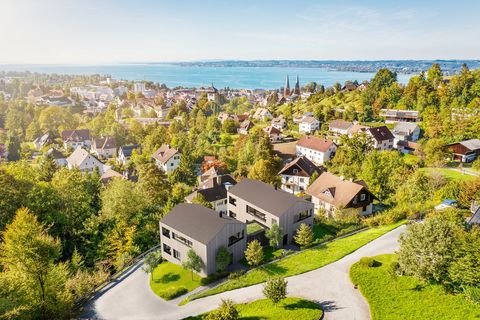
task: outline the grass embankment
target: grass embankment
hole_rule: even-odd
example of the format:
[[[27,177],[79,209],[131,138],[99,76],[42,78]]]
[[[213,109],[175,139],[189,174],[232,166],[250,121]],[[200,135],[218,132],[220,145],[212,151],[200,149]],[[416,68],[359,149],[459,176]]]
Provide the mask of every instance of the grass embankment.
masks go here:
[[[466,300],[463,296],[446,293],[441,285],[424,283],[413,277],[407,276],[393,276],[388,272],[391,263],[396,260],[396,255],[391,254],[373,257],[377,262],[375,267],[368,267],[358,263],[354,264],[349,272],[352,282],[356,284],[369,303],[372,319],[393,320],[415,319],[420,320],[443,319],[453,320],[480,319],[480,307]]]
[[[437,173],[449,180],[453,180],[464,181],[472,180],[476,178],[475,176],[464,173],[448,168],[420,168],[419,170],[423,171],[429,174],[433,174]]]
[[[317,320],[321,318],[323,312],[320,306],[314,302],[298,298],[294,298],[288,297],[276,306],[269,299],[258,300],[250,303],[242,304],[237,304],[236,307],[239,313],[239,319],[249,320],[256,319],[269,320],[267,319],[278,320],[288,320],[292,319],[313,320]],[[185,318],[189,320],[201,320],[203,315]]]
[[[345,256],[377,238],[401,225],[403,221],[395,224],[383,226],[366,230],[345,238],[339,239],[323,245],[301,251],[297,254],[291,255],[276,262],[271,263],[252,270],[236,279],[229,280],[214,288],[202,292],[188,298],[192,299],[196,299],[224,292],[265,282],[268,278],[276,276],[287,277],[307,272],[321,267],[340,259]]]
[[[163,262],[153,271],[153,278],[150,278],[150,285],[155,294],[166,300],[169,300],[191,291],[198,287],[200,284],[201,277],[193,273],[193,281],[191,272],[178,265],[168,262]]]

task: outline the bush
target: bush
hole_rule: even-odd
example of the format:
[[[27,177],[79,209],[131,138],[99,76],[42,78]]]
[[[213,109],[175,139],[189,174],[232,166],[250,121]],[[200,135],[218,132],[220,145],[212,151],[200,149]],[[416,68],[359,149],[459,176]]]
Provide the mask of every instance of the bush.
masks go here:
[[[392,261],[394,262],[391,262],[388,268],[388,271],[391,276],[394,277],[398,275],[400,270],[400,266],[398,262],[396,261]]]
[[[371,257],[364,257],[360,259],[360,263],[362,266],[369,267],[373,267],[375,264],[375,260]]]
[[[225,300],[222,299],[222,302],[219,308],[211,312],[210,312],[202,317],[203,320],[235,320],[239,319],[239,314],[232,300],[229,299]]]
[[[228,275],[228,280],[235,280],[237,279],[246,273],[246,271],[244,270],[241,270],[233,272]]]
[[[201,285],[207,285],[220,279],[226,276],[227,273],[225,272],[217,272],[201,279],[200,282]]]
[[[480,304],[480,287],[474,287],[468,286],[470,287],[465,287],[464,290],[465,297],[470,301],[475,304]]]
[[[178,287],[171,287],[162,291],[158,292],[159,295],[166,300],[170,300],[180,296],[187,293],[188,291],[188,289],[186,287],[182,286]]]
[[[278,277],[280,278],[274,278],[270,279],[264,284],[263,289],[263,294],[275,304],[277,304],[282,300],[286,298],[287,290],[287,286],[288,282],[283,278]]]

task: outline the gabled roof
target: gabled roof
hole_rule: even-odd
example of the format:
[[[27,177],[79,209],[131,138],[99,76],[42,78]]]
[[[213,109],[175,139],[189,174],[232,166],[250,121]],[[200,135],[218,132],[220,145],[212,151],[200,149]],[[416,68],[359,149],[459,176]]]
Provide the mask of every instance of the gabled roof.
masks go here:
[[[269,127],[264,128],[264,130],[269,136],[273,134],[281,134],[281,131],[276,128],[277,127],[271,126],[267,126]]]
[[[459,143],[471,151],[478,150],[480,150],[480,140],[478,139],[469,139],[471,140],[467,140],[460,142]]]
[[[154,159],[160,161],[161,163],[165,163],[166,162],[172,157],[180,151],[176,150],[178,149],[172,148],[167,144],[163,144],[152,156]]]
[[[62,140],[65,142],[73,141],[74,142],[80,142],[88,140],[90,140],[90,131],[87,129],[79,129],[75,130],[66,130],[62,131]]]
[[[333,141],[316,137],[310,136],[304,136],[299,140],[297,142],[297,146],[299,146],[310,149],[322,152],[326,152],[334,143]]]
[[[66,157],[58,150],[54,148],[50,148],[47,152],[48,153],[46,154],[54,159],[65,159]]]
[[[96,149],[111,149],[116,148],[116,143],[114,138],[109,136],[104,137],[96,138],[94,140],[94,144]]]
[[[133,145],[128,145],[120,147],[120,150],[118,151],[121,151],[125,157],[130,157],[132,154],[133,150],[140,148],[140,146],[139,144],[135,144]]]
[[[198,204],[191,204],[181,203],[174,207],[160,222],[171,228],[180,232],[191,238],[204,244],[208,244],[227,224],[241,224],[241,222],[228,218],[219,217],[219,214],[211,209],[205,207]]]
[[[330,203],[338,208],[347,206],[362,189],[367,189],[364,182],[355,182],[343,179],[328,172],[324,172],[307,188],[306,193],[323,201]]]
[[[353,124],[354,123],[350,122],[340,119],[334,119],[336,120],[332,120],[329,124],[329,129],[335,129],[346,130],[352,126]]]
[[[194,200],[200,193],[206,201],[210,202],[228,198],[227,197],[227,186],[233,186],[237,184],[236,180],[232,176],[227,174],[228,175],[216,176],[212,176],[206,180],[202,181],[197,189],[185,198],[190,201]]]
[[[394,137],[390,130],[385,126],[381,126],[379,127],[375,127],[367,128],[366,131],[370,133],[373,138],[377,141],[382,141],[387,140],[394,139]]]
[[[96,164],[99,166],[104,165],[99,160],[92,155],[87,152],[86,150],[81,147],[77,147],[73,152],[66,160],[71,166],[79,166],[89,157],[95,160],[96,160]]]
[[[410,135],[412,132],[418,128],[419,128],[418,124],[411,122],[398,122],[395,126],[392,132],[395,134]]]
[[[321,173],[322,171],[321,169],[314,164],[307,158],[304,156],[302,156],[297,158],[285,165],[283,169],[279,172],[280,175],[285,174],[289,169],[293,167],[297,167],[301,170],[306,173],[306,175],[310,177],[315,172]]]
[[[308,117],[304,117],[301,121],[301,122],[311,124],[316,122],[320,122],[318,120],[311,116],[306,116]]]
[[[268,212],[269,213],[279,217],[283,215],[287,210],[298,203],[304,203],[308,205],[311,203],[284,191],[276,189],[272,186],[261,181],[249,179],[243,179],[236,185],[230,188],[228,192],[229,194],[243,199],[249,203]]]
[[[244,130],[248,130],[252,128],[253,126],[253,125],[250,120],[244,120],[240,125],[240,129]]]

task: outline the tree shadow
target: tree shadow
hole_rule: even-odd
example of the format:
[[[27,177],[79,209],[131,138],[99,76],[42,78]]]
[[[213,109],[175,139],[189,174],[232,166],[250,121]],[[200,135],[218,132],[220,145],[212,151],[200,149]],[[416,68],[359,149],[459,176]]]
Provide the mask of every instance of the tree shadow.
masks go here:
[[[158,283],[167,283],[179,280],[180,279],[180,275],[175,273],[170,273],[172,272],[165,274],[161,277],[159,278],[153,279],[153,282]]]
[[[276,263],[272,263],[261,268],[270,275],[274,275],[283,274],[287,271],[287,269],[281,266]]]
[[[383,265],[382,262],[380,262],[376,260],[374,260],[374,262],[372,266],[372,267],[377,268],[375,267],[379,267]]]
[[[328,312],[340,309],[340,307],[338,307],[335,301],[323,301],[318,303],[318,305],[320,305],[324,312]]]
[[[409,290],[416,291],[423,291],[423,290],[425,287],[425,285],[420,284],[416,284],[418,285],[414,285],[416,286],[412,288]]]
[[[301,300],[293,303],[283,304],[284,309],[288,310],[303,309],[311,309],[318,310],[320,306],[322,305],[318,303],[313,301],[305,300]]]

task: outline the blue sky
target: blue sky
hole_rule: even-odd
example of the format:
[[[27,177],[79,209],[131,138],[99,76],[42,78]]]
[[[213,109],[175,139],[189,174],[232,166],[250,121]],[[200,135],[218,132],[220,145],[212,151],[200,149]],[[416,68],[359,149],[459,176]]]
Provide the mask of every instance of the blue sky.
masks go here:
[[[0,0],[0,63],[100,63],[162,61],[181,61],[215,59],[336,59],[340,60],[411,59],[480,59],[480,23],[478,16],[480,9],[480,1],[415,1],[411,0],[397,1],[305,1],[262,0],[222,1],[193,1],[189,0],[161,1],[133,0],[129,1],[97,0]]]

